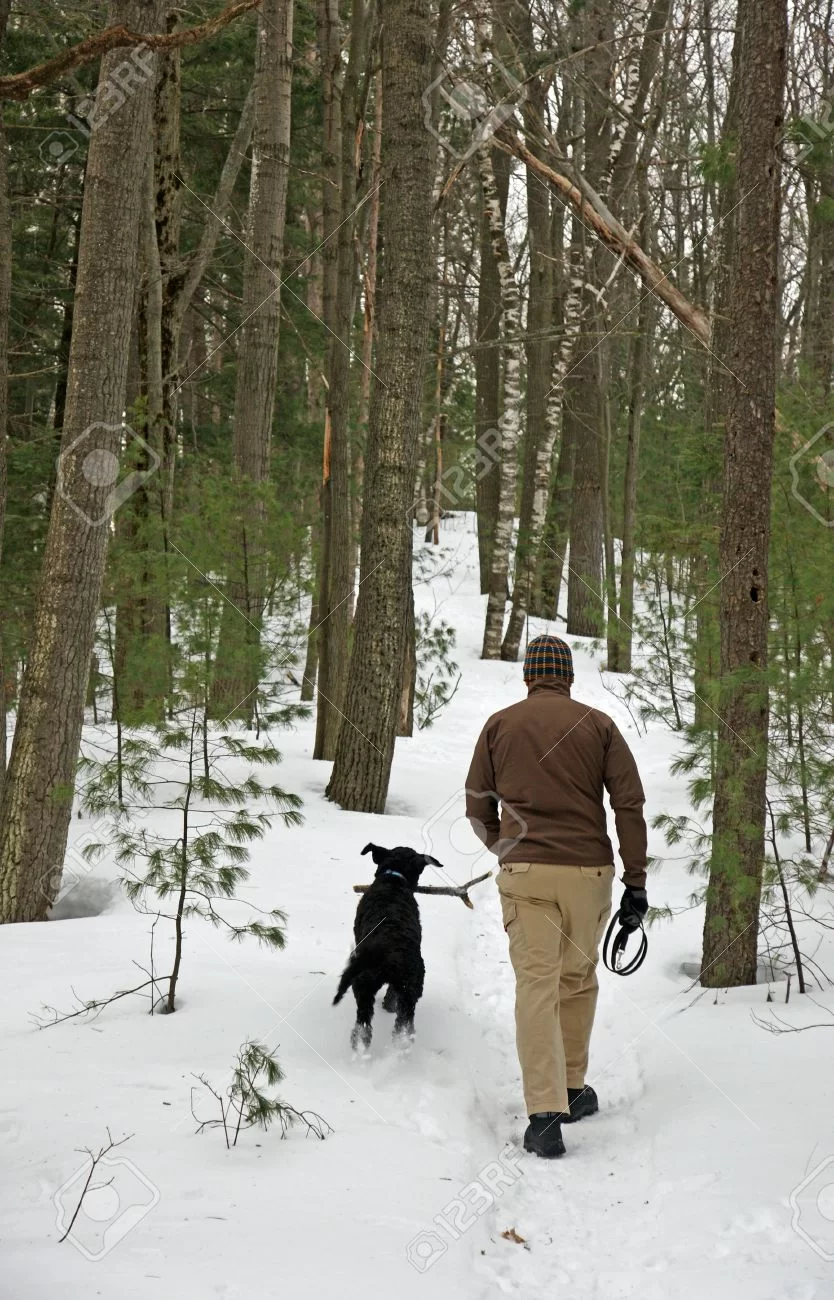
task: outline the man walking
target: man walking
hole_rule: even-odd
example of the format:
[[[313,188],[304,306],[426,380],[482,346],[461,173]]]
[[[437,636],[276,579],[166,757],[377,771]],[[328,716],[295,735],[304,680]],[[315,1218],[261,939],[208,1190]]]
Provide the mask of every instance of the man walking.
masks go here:
[[[607,834],[603,792],[607,789],[615,817],[625,888],[619,911],[620,923],[636,929],[647,910],[645,797],[634,759],[615,723],[606,714],[570,698],[574,664],[569,644],[554,636],[539,636],[529,643],[524,665],[527,698],[490,716],[478,740],[467,779],[466,812],[474,830],[501,861],[498,884],[516,984],[516,1035],[529,1125],[524,1136],[524,1149],[549,1159],[565,1153],[560,1124],[575,1121],[598,1111],[597,1093],[584,1083],[598,988],[596,973],[600,942],[611,911],[614,871],[612,846]]]

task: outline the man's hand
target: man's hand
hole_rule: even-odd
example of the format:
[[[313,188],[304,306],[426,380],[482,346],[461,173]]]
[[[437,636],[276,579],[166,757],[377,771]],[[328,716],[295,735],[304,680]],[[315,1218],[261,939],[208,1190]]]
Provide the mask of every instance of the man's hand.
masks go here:
[[[629,930],[635,930],[640,927],[648,909],[648,901],[646,889],[626,886],[622,898],[618,915],[619,922],[622,927]]]

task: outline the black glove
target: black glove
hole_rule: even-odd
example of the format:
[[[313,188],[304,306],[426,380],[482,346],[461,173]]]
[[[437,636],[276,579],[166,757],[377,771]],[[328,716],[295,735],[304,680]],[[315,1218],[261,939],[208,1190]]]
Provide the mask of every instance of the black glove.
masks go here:
[[[646,889],[626,886],[621,901],[618,916],[619,924],[626,929],[635,930],[639,928],[648,910],[648,901]]]

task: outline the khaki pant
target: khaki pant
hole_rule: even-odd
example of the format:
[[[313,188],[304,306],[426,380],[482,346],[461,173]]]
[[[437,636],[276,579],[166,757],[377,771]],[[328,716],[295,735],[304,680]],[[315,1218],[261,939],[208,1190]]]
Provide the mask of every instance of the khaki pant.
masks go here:
[[[596,970],[600,944],[612,905],[613,865],[577,866],[516,862],[503,865],[498,876],[505,930],[509,938],[510,957],[516,977],[516,1033],[527,1114],[568,1111],[567,1089],[584,1087],[598,989]]]

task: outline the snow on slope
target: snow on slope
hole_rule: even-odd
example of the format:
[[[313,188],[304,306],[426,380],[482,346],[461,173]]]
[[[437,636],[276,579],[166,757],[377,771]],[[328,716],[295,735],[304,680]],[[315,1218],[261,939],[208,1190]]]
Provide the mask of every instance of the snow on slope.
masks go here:
[[[151,1019],[138,1001],[119,1002],[96,1020],[35,1031],[28,1016],[46,1002],[61,1007],[129,985],[148,952],[148,922],[106,886],[116,873],[106,861],[76,893],[109,902],[98,916],[0,928],[2,1068],[0,1123],[2,1158],[0,1300],[148,1299],[169,1291],[181,1300],[356,1299],[370,1294],[474,1300],[560,1293],[574,1300],[660,1300],[672,1291],[686,1300],[811,1300],[832,1295],[834,1240],[833,1083],[825,1031],[772,1038],[753,1023],[751,1009],[766,1015],[765,989],[702,994],[680,970],[698,959],[701,916],[693,911],[653,930],[647,965],[628,981],[603,975],[590,1078],[601,1096],[601,1114],[565,1130],[568,1156],[552,1165],[518,1153],[524,1119],[513,1040],[513,985],[493,882],[477,887],[474,913],[450,899],[422,899],[427,984],[410,1053],[393,1048],[389,1018],[379,1010],[371,1059],[353,1060],[349,1045],[352,1004],[330,1007],[337,977],[350,946],[355,883],[369,874],[359,851],[368,840],[428,848],[457,882],[489,867],[462,818],[461,792],[474,739],[487,714],[522,695],[520,665],[478,661],[484,603],[477,590],[477,553],[471,518],[450,520],[436,578],[418,588],[418,603],[455,625],[463,677],[457,696],[433,729],[398,744],[386,817],[341,812],[323,798],[329,766],[312,761],[312,723],[278,739],[285,757],[277,778],[305,800],[303,828],[275,828],[254,850],[249,898],[289,913],[289,947],[280,955],[229,943],[200,924],[189,925],[178,1014]],[[237,1046],[248,1036],[278,1047],[289,1102],[321,1112],[336,1130],[326,1142],[247,1133],[230,1153],[216,1131],[197,1136],[189,1102],[196,1072],[224,1086]],[[677,739],[660,728],[638,737],[627,714],[603,688],[593,653],[576,642],[576,696],[613,714],[635,750],[648,793],[648,816],[687,809],[682,783],[668,774]],[[89,1196],[74,1232],[94,1261],[58,1238],[54,1193],[86,1165],[77,1148],[100,1146],[109,1128],[114,1138],[133,1135],[106,1174],[112,1183]],[[693,884],[679,862],[669,860],[649,882],[652,901],[683,904]],[[810,1018],[795,998],[779,1012],[799,1025]],[[818,1166],[821,1170],[797,1199],[794,1191]],[[664,844],[653,832],[649,849],[663,858]],[[64,1196],[71,1212],[79,1191],[74,1183]],[[157,938],[157,969],[164,969],[163,939]],[[74,819],[74,838],[88,828]]]

